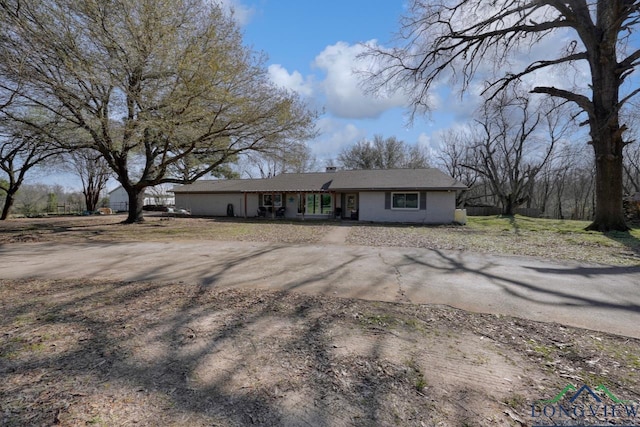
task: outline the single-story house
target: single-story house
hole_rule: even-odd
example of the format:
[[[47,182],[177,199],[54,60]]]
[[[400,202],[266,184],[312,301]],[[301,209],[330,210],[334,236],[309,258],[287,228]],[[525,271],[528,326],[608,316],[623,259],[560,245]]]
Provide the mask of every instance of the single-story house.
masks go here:
[[[363,221],[438,224],[454,222],[456,192],[467,188],[438,169],[338,170],[329,167],[325,173],[285,173],[274,177],[261,179],[203,180],[187,185],[174,187],[176,206],[187,209],[195,216],[236,216],[243,217],[266,216],[281,216],[292,219],[317,218],[339,218]]]

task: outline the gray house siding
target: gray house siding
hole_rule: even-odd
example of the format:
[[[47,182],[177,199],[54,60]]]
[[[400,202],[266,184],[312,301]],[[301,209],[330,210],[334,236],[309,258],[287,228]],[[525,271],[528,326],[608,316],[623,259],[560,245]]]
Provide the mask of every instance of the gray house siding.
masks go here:
[[[227,205],[232,203],[234,211],[234,215],[240,217],[244,216],[244,194],[237,193],[223,194],[202,194],[176,193],[176,207],[181,208],[188,209],[192,215],[201,216],[227,216]],[[247,216],[251,217],[255,216],[258,208],[258,198],[257,194],[247,194]]]
[[[418,209],[392,209],[392,192],[359,192],[359,218],[361,221],[384,222],[403,222],[433,224],[451,223],[454,219],[455,207],[455,192],[441,191],[424,191],[419,193]]]
[[[426,208],[428,220],[427,223],[438,224],[445,224],[452,223],[454,220],[456,205],[456,195],[455,191],[433,191],[426,193]]]

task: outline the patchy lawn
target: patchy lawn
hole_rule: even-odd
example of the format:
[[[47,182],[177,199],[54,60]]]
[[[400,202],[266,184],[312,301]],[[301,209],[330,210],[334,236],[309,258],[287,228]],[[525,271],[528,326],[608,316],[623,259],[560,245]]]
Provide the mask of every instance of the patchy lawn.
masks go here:
[[[556,220],[521,217],[470,217],[467,226],[425,226],[346,223],[350,228],[346,240],[346,244],[372,246],[392,246],[463,250],[486,253],[535,256],[544,258],[616,265],[640,265],[640,226],[634,225],[630,233],[583,231],[590,222],[584,221]],[[124,219],[124,215],[85,217],[57,217],[0,221],[0,243],[48,241],[65,242],[96,241],[222,240],[275,242],[292,244],[319,243],[333,227],[342,223],[335,221],[299,221],[214,218],[173,218],[149,215],[144,223],[127,225],[121,223]]]
[[[60,242],[99,241],[152,241],[175,240],[210,240],[255,241],[291,243],[314,243],[320,241],[331,225],[325,222],[300,222],[264,220],[231,220],[224,218],[209,219],[205,218],[147,216],[144,222],[139,224],[122,224],[126,216],[120,215],[110,216],[54,217],[31,219],[15,219],[7,221],[0,221],[0,243],[53,241]]]
[[[347,239],[347,243],[359,245],[417,247],[439,249],[465,250],[476,252],[512,255],[534,256],[543,258],[615,265],[640,265],[640,227],[636,226],[628,233],[615,232],[603,233],[583,230],[590,222],[578,221],[541,219],[518,216],[512,217],[497,217],[470,217],[467,226],[415,226],[399,225],[395,226],[374,224],[354,226]]]

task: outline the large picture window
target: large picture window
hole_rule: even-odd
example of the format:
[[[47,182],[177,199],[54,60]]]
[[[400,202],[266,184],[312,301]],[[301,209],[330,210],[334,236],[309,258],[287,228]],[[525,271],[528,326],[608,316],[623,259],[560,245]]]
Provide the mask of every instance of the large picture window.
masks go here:
[[[419,193],[415,192],[409,193],[392,193],[392,209],[419,209]]]
[[[331,214],[333,211],[333,203],[331,194],[321,193],[307,193],[304,198],[300,199],[301,203],[304,199],[304,213],[308,215],[321,214]],[[302,213],[303,205],[300,203],[298,211],[300,213]]]

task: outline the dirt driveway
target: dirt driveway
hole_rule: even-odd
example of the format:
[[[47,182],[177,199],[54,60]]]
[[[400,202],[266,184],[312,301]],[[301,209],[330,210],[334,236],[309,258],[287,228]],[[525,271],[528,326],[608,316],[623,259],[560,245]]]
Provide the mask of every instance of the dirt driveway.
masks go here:
[[[331,244],[291,245],[258,242],[173,241],[163,242],[57,244],[45,243],[0,246],[0,278],[11,279],[31,278],[52,279],[100,279],[129,281],[180,282],[206,285],[218,289],[260,289],[298,291],[309,294],[356,298],[375,301],[404,302],[423,304],[443,304],[474,312],[516,316],[539,321],[553,322],[633,337],[640,338],[640,267],[590,266],[565,261],[561,264],[533,258],[473,254],[469,252],[408,248],[373,248]]]
[[[638,267],[612,267],[434,249],[382,248],[343,245],[344,230],[331,234],[325,226],[326,241],[305,244],[202,240],[143,241],[124,243],[77,240],[54,242],[66,229],[58,230],[45,241],[0,244],[0,426],[47,425],[78,426],[249,426],[512,426],[555,425],[569,420],[550,415],[556,404],[568,407],[596,395],[606,404],[572,422],[640,425],[636,416],[623,411],[636,408],[640,398],[640,341],[638,335],[640,296]],[[594,395],[560,392],[583,386],[596,390]],[[624,404],[613,417],[610,409],[624,400]]]

